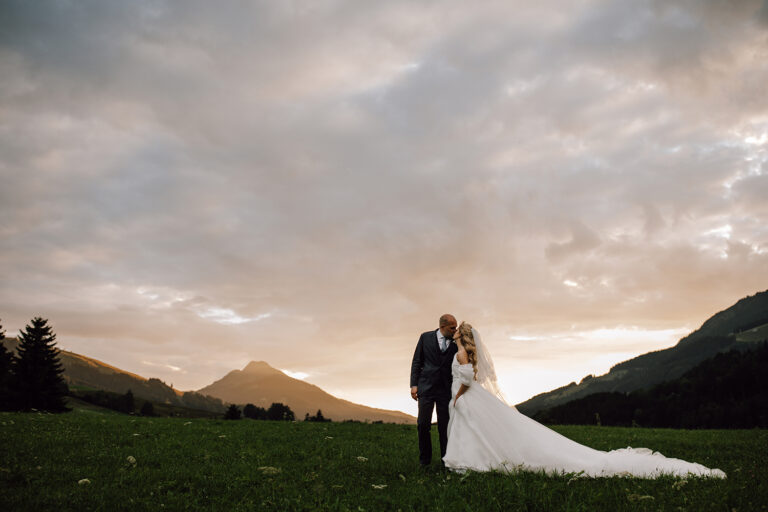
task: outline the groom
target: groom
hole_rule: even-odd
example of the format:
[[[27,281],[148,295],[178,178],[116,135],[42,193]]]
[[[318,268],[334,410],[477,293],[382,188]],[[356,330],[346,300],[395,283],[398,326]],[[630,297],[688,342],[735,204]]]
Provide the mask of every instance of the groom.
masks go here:
[[[419,445],[419,460],[422,467],[430,465],[432,456],[432,447],[430,430],[433,410],[437,407],[437,425],[440,443],[441,458],[445,455],[447,444],[447,432],[449,417],[449,403],[451,399],[452,374],[451,369],[452,360],[458,349],[452,340],[457,328],[457,321],[451,314],[445,314],[439,318],[439,329],[423,333],[420,337],[413,357],[410,377],[411,395],[413,399],[418,401],[418,418],[417,425]]]

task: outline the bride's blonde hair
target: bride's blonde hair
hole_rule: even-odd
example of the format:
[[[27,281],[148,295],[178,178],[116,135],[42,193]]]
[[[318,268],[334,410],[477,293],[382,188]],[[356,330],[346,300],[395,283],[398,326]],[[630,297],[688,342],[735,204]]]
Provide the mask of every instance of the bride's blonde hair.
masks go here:
[[[477,349],[472,332],[472,327],[469,323],[462,322],[457,329],[458,336],[459,334],[458,340],[467,352],[468,358],[473,367],[474,375],[474,379],[477,380]]]

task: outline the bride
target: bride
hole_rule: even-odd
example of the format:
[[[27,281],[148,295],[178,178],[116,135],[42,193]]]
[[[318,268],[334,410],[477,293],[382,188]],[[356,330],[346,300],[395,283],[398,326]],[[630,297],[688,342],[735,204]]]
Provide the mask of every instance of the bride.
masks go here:
[[[504,401],[497,383],[493,362],[477,331],[463,321],[454,337],[458,350],[452,364],[453,379],[447,450],[443,460],[447,468],[460,471],[467,470],[481,471],[498,470],[509,472],[521,470],[538,471],[553,474],[577,472],[591,477],[630,476],[653,478],[663,474],[681,476],[692,475],[725,478],[725,473],[718,469],[710,469],[700,464],[669,458],[645,448],[626,448],[605,452],[587,447],[565,437],[520,413]]]

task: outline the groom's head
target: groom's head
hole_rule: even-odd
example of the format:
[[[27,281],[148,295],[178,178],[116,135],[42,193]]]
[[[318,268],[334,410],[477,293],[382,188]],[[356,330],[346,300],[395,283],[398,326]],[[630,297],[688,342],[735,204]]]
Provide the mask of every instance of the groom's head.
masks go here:
[[[457,322],[454,316],[449,314],[445,314],[440,317],[439,322],[439,327],[442,334],[447,338],[452,339],[457,329]]]

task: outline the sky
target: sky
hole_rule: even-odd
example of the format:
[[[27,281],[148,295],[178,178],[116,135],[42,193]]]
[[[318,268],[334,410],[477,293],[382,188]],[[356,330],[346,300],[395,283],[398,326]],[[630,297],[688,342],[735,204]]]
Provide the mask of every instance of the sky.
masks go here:
[[[417,414],[409,393],[410,363],[418,337],[447,312],[476,326],[493,356],[503,391],[513,403],[608,369],[626,358],[672,345],[715,313],[768,285],[768,2],[731,0],[501,1],[187,1],[1,1],[0,8],[0,323],[13,336],[35,315],[50,319],[60,346],[184,390],[198,389],[255,359],[358,403]]]

